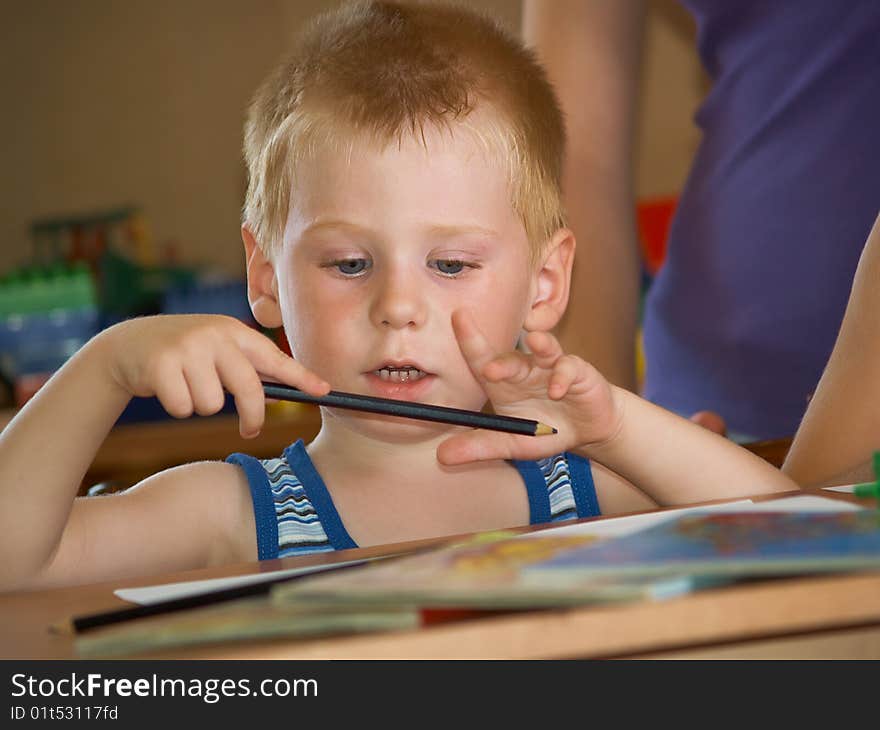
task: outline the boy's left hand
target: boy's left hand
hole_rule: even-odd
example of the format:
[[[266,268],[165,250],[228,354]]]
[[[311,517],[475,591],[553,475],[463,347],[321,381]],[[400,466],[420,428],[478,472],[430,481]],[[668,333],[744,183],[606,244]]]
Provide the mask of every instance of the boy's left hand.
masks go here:
[[[591,365],[573,355],[566,355],[555,337],[548,332],[529,332],[524,341],[530,353],[515,352],[499,353],[494,351],[469,312],[458,310],[452,314],[452,324],[461,350],[474,375],[485,391],[496,413],[539,421],[557,429],[557,434],[534,437],[479,429],[456,435],[442,442],[437,451],[438,459],[442,464],[453,465],[481,460],[506,459],[535,460],[575,448],[608,441],[619,431],[622,415],[620,405],[608,381]]]

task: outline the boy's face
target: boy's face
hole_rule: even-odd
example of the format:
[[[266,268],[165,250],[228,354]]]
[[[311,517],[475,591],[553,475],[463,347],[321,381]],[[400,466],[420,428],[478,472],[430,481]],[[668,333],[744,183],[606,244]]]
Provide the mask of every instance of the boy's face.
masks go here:
[[[538,289],[537,267],[529,262],[529,246],[524,226],[511,205],[506,175],[468,133],[427,133],[427,150],[412,138],[381,151],[357,145],[350,155],[325,150],[299,167],[281,250],[273,262],[281,312],[294,357],[328,381],[337,390],[479,410],[487,399],[464,359],[450,324],[455,309],[467,308],[498,353],[513,350]],[[416,436],[436,432],[437,424],[339,411],[337,417],[354,419],[358,429]]]

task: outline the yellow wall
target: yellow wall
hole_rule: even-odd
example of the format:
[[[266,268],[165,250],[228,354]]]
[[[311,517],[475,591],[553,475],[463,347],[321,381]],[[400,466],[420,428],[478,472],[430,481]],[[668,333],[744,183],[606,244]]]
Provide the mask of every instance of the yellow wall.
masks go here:
[[[0,118],[5,163],[0,190],[0,272],[23,261],[29,252],[28,224],[33,218],[108,208],[131,202],[143,207],[157,243],[176,240],[186,261],[213,264],[229,272],[241,272],[243,263],[238,230],[246,177],[240,155],[241,128],[247,99],[304,19],[336,2],[329,0],[33,0],[6,4],[0,40],[0,82],[4,111]],[[637,193],[643,197],[678,191],[699,138],[689,120],[704,88],[693,47],[691,20],[674,0],[658,0],[650,4],[638,150]],[[520,0],[471,0],[471,5],[494,13],[511,28],[519,29]]]

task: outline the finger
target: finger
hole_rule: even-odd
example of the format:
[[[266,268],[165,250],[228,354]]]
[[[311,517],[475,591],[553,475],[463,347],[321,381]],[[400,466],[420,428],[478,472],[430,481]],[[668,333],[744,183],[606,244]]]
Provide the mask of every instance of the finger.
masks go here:
[[[176,418],[185,418],[191,416],[193,412],[192,398],[182,369],[176,361],[167,360],[157,365],[155,390],[156,396],[168,414]]]
[[[556,361],[565,354],[561,346],[556,338],[551,333],[543,331],[534,331],[527,334],[525,338],[525,343],[529,350],[532,354],[534,363],[539,367],[545,368],[549,368],[553,367]]]
[[[330,389],[330,385],[322,378],[282,351],[266,337],[252,330],[253,336],[240,337],[238,344],[260,375],[267,376],[271,379],[294,386],[312,395],[318,396],[325,395]]]
[[[476,429],[452,437],[442,442],[437,449],[437,458],[441,464],[452,466],[478,461],[505,459],[517,459],[534,460],[547,457],[564,450],[557,436],[543,436],[539,438]]]
[[[239,430],[242,437],[251,438],[259,434],[265,421],[265,398],[260,378],[250,361],[238,349],[233,349],[233,353],[218,362],[218,374],[224,386],[233,396],[239,419]]]
[[[489,362],[483,369],[483,374],[487,381],[496,382],[504,380],[511,382],[519,382],[525,379],[531,370],[531,366],[528,356],[518,352],[511,352],[500,355]]]
[[[473,430],[449,438],[439,444],[437,451],[437,458],[440,463],[451,466],[478,461],[512,458],[516,445],[516,439],[528,438],[511,434],[481,430]]]
[[[225,395],[218,374],[212,361],[203,361],[195,362],[189,361],[184,367],[183,372],[192,400],[193,409],[198,415],[205,416],[212,415],[222,410],[225,403]]]
[[[452,325],[458,343],[465,360],[477,379],[484,380],[483,371],[484,367],[498,355],[491,347],[483,334],[479,329],[471,313],[463,309],[452,312]]]
[[[578,378],[581,374],[580,360],[573,356],[567,355],[558,359],[555,365],[548,384],[548,395],[551,399],[558,400],[565,396],[568,392],[570,387]]]

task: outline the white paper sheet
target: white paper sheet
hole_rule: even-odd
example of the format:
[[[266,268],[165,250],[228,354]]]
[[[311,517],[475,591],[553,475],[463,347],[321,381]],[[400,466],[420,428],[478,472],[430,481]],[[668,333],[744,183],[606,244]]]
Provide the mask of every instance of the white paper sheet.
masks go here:
[[[363,562],[361,559],[324,565],[311,566],[222,578],[197,580],[115,590],[114,594],[121,599],[143,605],[147,605],[163,601],[181,598],[197,594],[259,583],[280,578],[330,570]]]
[[[844,493],[853,493],[856,485],[845,485],[826,487],[822,488],[828,491],[832,491]]]

